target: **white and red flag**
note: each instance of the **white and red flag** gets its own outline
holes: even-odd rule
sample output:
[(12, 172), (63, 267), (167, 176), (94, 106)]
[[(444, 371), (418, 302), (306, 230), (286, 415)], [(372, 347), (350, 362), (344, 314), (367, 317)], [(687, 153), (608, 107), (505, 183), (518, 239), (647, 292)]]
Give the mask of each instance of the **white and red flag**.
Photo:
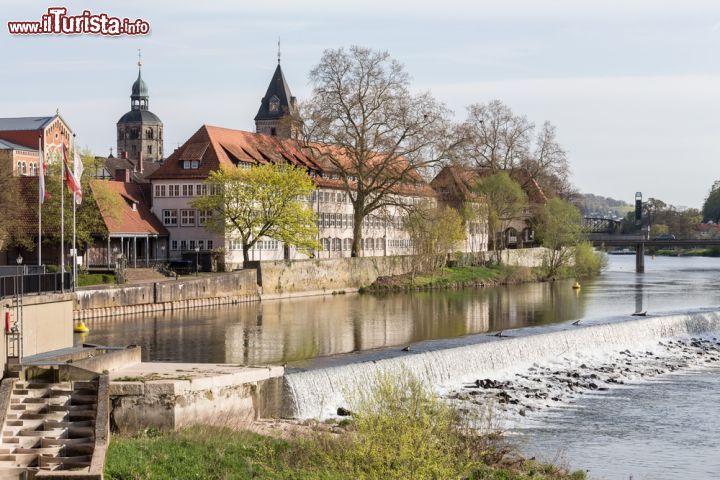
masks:
[(49, 192), (46, 191), (45, 184), (45, 172), (46, 168), (44, 158), (44, 153), (40, 147), (39, 154), (39, 204), (42, 204), (46, 198), (49, 198)]
[(75, 200), (77, 205), (80, 205), (82, 202), (82, 196), (83, 196), (81, 183), (81, 179), (84, 168), (81, 157), (77, 149), (74, 149), (74, 159), (73, 163), (74, 171), (74, 177), (77, 182), (79, 188), (75, 195)]
[(63, 156), (65, 177), (68, 187), (73, 193), (77, 201), (78, 196), (82, 197), (81, 185), (79, 180), (71, 170), (68, 163), (67, 154), (67, 150), (63, 144)]

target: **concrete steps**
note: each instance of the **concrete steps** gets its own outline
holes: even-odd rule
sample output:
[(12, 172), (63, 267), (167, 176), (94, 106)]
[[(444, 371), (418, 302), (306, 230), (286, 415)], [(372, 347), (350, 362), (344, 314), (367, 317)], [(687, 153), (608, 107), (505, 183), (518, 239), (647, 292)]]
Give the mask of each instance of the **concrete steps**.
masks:
[(128, 283), (142, 283), (155, 282), (167, 280), (167, 277), (156, 270), (151, 268), (128, 268), (124, 271), (127, 284)]
[(12, 479), (33, 480), (41, 471), (45, 476), (48, 472), (72, 470), (76, 473), (89, 471), (95, 446), (95, 423), (97, 411), (97, 381), (85, 381), (50, 383), (17, 381), (12, 389), (4, 424), (0, 431), (0, 480)]

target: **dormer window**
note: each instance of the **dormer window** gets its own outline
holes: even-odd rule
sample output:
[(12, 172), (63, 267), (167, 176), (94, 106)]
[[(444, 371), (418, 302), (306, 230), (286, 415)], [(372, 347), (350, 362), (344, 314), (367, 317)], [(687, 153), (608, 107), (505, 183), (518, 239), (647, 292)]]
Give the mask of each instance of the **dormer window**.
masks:
[(184, 160), (182, 165), (183, 169), (198, 169), (199, 167), (200, 162), (197, 160)]
[(269, 103), (269, 111), (272, 113), (276, 113), (279, 111), (280, 107), (280, 101), (278, 97), (274, 95), (270, 98)]

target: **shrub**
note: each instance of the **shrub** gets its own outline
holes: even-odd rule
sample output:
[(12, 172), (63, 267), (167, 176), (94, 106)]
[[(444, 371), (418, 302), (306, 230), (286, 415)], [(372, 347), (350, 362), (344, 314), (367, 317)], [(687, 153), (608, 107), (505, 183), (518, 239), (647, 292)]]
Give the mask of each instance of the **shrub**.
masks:
[(580, 242), (574, 249), (574, 271), (576, 276), (581, 277), (587, 277), (599, 274), (601, 270), (607, 266), (608, 259), (606, 254), (602, 252), (596, 252), (593, 248), (592, 244), (588, 242)]

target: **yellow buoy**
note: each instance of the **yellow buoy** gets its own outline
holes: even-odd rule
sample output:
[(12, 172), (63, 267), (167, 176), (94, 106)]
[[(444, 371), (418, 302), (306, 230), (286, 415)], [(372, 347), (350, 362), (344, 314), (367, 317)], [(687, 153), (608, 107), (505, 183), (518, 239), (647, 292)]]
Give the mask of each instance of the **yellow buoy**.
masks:
[(81, 320), (77, 322), (77, 323), (74, 327), (74, 332), (77, 333), (88, 333), (90, 330), (82, 320)]
[(573, 289), (577, 290), (581, 288), (581, 285), (576, 281), (572, 287)]

